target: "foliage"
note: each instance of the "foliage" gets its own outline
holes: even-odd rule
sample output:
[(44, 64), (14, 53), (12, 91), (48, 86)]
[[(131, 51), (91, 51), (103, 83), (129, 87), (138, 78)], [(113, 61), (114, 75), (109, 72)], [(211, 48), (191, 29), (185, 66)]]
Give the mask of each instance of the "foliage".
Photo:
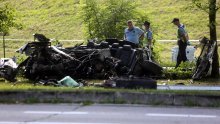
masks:
[(163, 61), (159, 64), (163, 67), (175, 67), (176, 66), (176, 62), (174, 62), (165, 60)]
[[(204, 11), (208, 13), (209, 13), (209, 5), (211, 0), (192, 0), (192, 3), (199, 8)], [(218, 0), (217, 0), (216, 4), (217, 2), (218, 6), (216, 6), (216, 9), (215, 7), (216, 11), (220, 8), (220, 1)]]
[(16, 22), (16, 18), (15, 11), (13, 8), (9, 7), (9, 5), (4, 5), (6, 6), (0, 6), (0, 32), (3, 32), (4, 34), (9, 32), (9, 29), (12, 27), (16, 27), (14, 28), (21, 29), (22, 27), (22, 25)]
[[(213, 41), (217, 41), (217, 33), (216, 22), (217, 12), (220, 7), (220, 5), (217, 4), (220, 4), (219, 0), (207, 0), (209, 1), (201, 0), (192, 0), (192, 1), (198, 8), (207, 12), (208, 13), (209, 21), (210, 37), (210, 39), (213, 43)], [(212, 65), (212, 69), (211, 76), (217, 78), (219, 77), (219, 61), (218, 50), (218, 46), (216, 45), (214, 49), (215, 49), (213, 54), (212, 61), (213, 59)]]
[[(127, 20), (131, 20), (135, 21), (138, 27), (142, 27), (144, 21), (149, 20), (146, 13), (143, 10), (139, 9), (140, 5), (133, 0), (107, 0), (103, 3), (99, 3), (95, 0), (82, 0), (81, 2), (81, 6), (82, 10), (80, 15), (82, 15), (79, 17), (82, 17), (84, 26), (85, 26), (85, 33), (87, 34), (88, 38), (98, 38), (102, 39), (109, 38), (113, 38), (122, 39), (124, 35), (124, 30), (127, 26), (126, 25)], [(156, 43), (156, 39), (154, 44), (153, 56), (155, 61), (159, 62), (160, 54), (162, 47), (160, 44)], [(153, 31), (157, 27), (153, 25)], [(156, 32), (153, 33), (156, 34)]]
[(171, 69), (169, 68), (165, 69), (164, 72), (165, 77), (169, 79), (184, 79), (191, 78), (195, 65), (195, 63), (193, 62), (184, 62), (183, 64), (182, 62), (178, 68), (171, 68)]
[(209, 21), (210, 35), (210, 39), (213, 40), (217, 40), (216, 23), (217, 25), (216, 20), (216, 18), (217, 12), (220, 7), (220, 1), (218, 0), (192, 0), (193, 5), (194, 5), (198, 8), (206, 12), (209, 16)]
[(102, 38), (100, 39), (107, 38), (115, 38), (122, 39), (124, 34), (124, 30), (126, 27), (126, 22), (129, 20), (134, 20), (137, 24), (138, 25), (142, 25), (142, 23), (146, 20), (148, 20), (147, 16), (143, 12), (138, 10), (139, 5), (134, 1), (136, 0), (107, 0), (104, 2), (100, 2), (100, 3), (95, 0), (81, 0), (81, 15), (83, 23), (85, 27), (86, 33), (89, 38)]
[(164, 48), (161, 44), (159, 44), (154, 38), (153, 41), (154, 43), (152, 55), (153, 56), (153, 60), (159, 63), (160, 65), (163, 60), (161, 60), (161, 55)]

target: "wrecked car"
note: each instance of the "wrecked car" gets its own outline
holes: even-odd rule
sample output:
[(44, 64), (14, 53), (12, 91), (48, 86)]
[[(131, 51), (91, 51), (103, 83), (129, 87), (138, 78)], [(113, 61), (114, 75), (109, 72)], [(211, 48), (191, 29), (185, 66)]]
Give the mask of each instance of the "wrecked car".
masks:
[[(17, 70), (23, 69), (23, 75), (28, 79), (33, 81), (46, 80), (61, 80), (64, 76), (69, 76), (74, 79), (108, 79), (111, 77), (127, 77), (131, 75), (135, 77), (149, 77), (160, 77), (162, 74), (162, 67), (161, 67), (150, 59), (146, 49), (141, 48), (137, 48), (129, 42), (124, 41), (120, 41), (116, 39), (107, 39), (99, 43), (97, 41), (93, 40), (88, 41), (87, 45), (78, 45), (71, 47), (64, 48), (57, 46), (52, 46), (50, 40), (41, 34), (34, 34), (34, 38), (38, 41), (31, 42), (27, 44), (20, 48), (17, 52), (24, 54), (29, 57), (25, 60), (19, 64), (17, 68), (13, 69), (13, 74), (5, 79), (11, 81), (15, 81)], [(1, 76), (5, 78), (4, 74)]]

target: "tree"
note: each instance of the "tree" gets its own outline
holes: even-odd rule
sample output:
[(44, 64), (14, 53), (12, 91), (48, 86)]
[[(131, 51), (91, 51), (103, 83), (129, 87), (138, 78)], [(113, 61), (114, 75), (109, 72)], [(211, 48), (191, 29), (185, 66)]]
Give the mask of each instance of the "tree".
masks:
[(106, 0), (102, 3), (98, 3), (97, 0), (81, 0), (81, 12), (80, 16), (85, 27), (86, 35), (87, 33), (88, 38), (102, 38), (100, 39), (107, 38), (115, 38), (122, 39), (124, 34), (124, 30), (126, 27), (126, 23), (127, 21), (132, 19), (133, 20), (139, 24), (139, 22), (143, 23), (146, 20), (148, 20), (147, 16), (137, 9), (139, 5), (134, 1), (136, 0)]
[(5, 6), (0, 6), (0, 33), (2, 34), (3, 38), (3, 45), (4, 59), (5, 57), (5, 42), (4, 37), (7, 36), (5, 35), (9, 33), (10, 28), (14, 27), (18, 29), (21, 29), (22, 27), (22, 25), (21, 24), (16, 22), (17, 21), (16, 19), (15, 10), (7, 5), (3, 5)]
[[(217, 12), (220, 7), (219, 2), (220, 4), (219, 0), (218, 2), (215, 0), (192, 0), (193, 4), (197, 6), (200, 9), (206, 12), (207, 14), (208, 12), (209, 18), (209, 23), (210, 35), (210, 39), (212, 42), (215, 41), (217, 42), (217, 38), (216, 23), (216, 16)], [(216, 45), (213, 56), (212, 70), (211, 75), (212, 77), (217, 78), (219, 77), (219, 61), (218, 50), (218, 46)]]

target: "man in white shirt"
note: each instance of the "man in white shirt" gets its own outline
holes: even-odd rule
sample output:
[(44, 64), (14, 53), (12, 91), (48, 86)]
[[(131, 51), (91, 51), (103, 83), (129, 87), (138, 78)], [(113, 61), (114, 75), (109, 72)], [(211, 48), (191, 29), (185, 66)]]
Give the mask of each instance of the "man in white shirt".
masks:
[(144, 31), (139, 28), (140, 27), (135, 27), (133, 24), (133, 20), (132, 22), (131, 20), (127, 22), (128, 28), (125, 29), (124, 34), (125, 32), (124, 39), (125, 40), (131, 42), (137, 45), (139, 45), (140, 41), (140, 38), (141, 40), (144, 36)]

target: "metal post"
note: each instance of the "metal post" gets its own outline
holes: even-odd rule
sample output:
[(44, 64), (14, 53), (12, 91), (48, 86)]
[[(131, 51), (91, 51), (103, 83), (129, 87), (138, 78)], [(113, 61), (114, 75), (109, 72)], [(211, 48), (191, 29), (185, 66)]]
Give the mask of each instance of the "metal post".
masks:
[(5, 33), (3, 33), (3, 51), (4, 59), (6, 57), (5, 52)]

